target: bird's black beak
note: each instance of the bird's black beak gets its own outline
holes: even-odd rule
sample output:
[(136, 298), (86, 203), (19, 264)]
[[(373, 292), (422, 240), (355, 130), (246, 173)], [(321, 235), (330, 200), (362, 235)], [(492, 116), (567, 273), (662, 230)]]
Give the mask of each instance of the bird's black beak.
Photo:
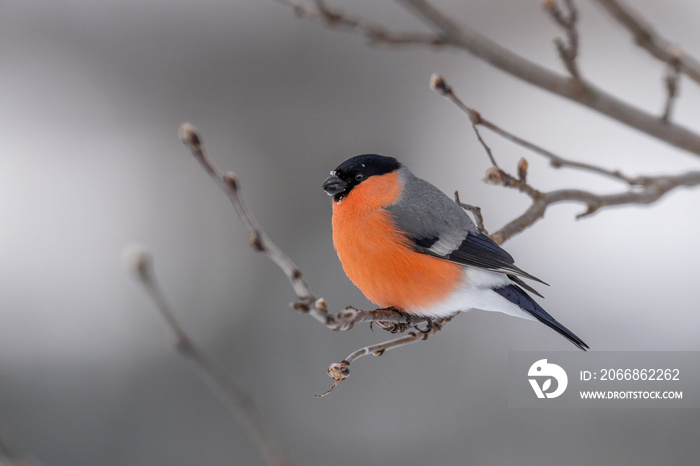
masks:
[(336, 196), (342, 193), (346, 190), (347, 186), (347, 182), (341, 180), (333, 171), (331, 175), (323, 182), (322, 187), (326, 193), (330, 196)]

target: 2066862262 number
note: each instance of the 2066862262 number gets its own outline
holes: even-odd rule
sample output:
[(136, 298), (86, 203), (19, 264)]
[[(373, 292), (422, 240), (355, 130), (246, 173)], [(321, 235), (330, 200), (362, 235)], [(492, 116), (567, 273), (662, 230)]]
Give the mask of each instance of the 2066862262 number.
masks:
[(679, 369), (601, 369), (600, 372), (601, 375), (599, 380), (615, 381), (628, 380), (657, 381), (679, 381)]

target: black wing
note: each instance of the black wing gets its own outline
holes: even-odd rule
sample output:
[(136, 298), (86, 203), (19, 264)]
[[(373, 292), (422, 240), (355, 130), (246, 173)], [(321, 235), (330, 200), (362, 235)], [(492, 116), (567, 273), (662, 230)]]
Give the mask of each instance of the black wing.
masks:
[(547, 285), (547, 283), (515, 266), (512, 256), (486, 235), (479, 232), (469, 232), (457, 248), (446, 254), (436, 254), (430, 247), (425, 247), (426, 239), (422, 238), (413, 239), (417, 251), (466, 266), (475, 267), (506, 274), (515, 282), (540, 296), (537, 292), (517, 277), (524, 277)]
[[(479, 232), (476, 226), (464, 210), (433, 185), (417, 177), (402, 167), (399, 172), (404, 179), (405, 191), (399, 200), (385, 209), (393, 215), (393, 219), (399, 230), (406, 235), (407, 240), (416, 251), (459, 264), (506, 274), (513, 281), (527, 290), (539, 295), (536, 291), (523, 282), (519, 277), (527, 278), (546, 284), (546, 283), (515, 266), (513, 257), (486, 235)], [(422, 202), (411, 202), (418, 198)]]

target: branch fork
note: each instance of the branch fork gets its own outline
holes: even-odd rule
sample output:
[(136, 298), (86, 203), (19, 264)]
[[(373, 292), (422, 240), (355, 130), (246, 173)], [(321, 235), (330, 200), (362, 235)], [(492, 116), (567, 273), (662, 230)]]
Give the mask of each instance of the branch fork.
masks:
[[(509, 132), (484, 117), (478, 112), (467, 106), (456, 94), (453, 89), (442, 76), (435, 74), (430, 78), (430, 87), (449, 100), (459, 109), (466, 113), (478, 139), (484, 148), (491, 165), (486, 171), (486, 176), (483, 181), (489, 184), (516, 189), (531, 198), (532, 204), (525, 212), (491, 235), (492, 239), (500, 244), (540, 220), (551, 205), (563, 202), (576, 202), (584, 204), (585, 210), (575, 217), (579, 219), (593, 215), (603, 208), (622, 205), (647, 204), (655, 202), (668, 192), (679, 187), (690, 187), (700, 185), (700, 172), (693, 171), (677, 175), (643, 176), (631, 177), (624, 174), (619, 170), (609, 170), (592, 164), (569, 160)], [(505, 172), (496, 162), (492, 152), (478, 131), (478, 126), (483, 126), (502, 137), (549, 160), (550, 164), (553, 168), (573, 168), (620, 181), (626, 185), (627, 189), (619, 193), (607, 194), (598, 194), (578, 189), (564, 189), (548, 192), (543, 192), (527, 184), (528, 161), (522, 157), (517, 166), (517, 177)], [(483, 218), (480, 228), (483, 232)], [(478, 114), (478, 119), (473, 117)]]
[[(430, 320), (429, 326), (426, 330), (410, 331), (402, 337), (362, 348), (352, 353), (339, 363), (334, 363), (329, 366), (327, 373), (334, 381), (330, 389), (322, 394), (314, 396), (320, 398), (329, 394), (343, 381), (350, 375), (350, 371), (349, 367), (352, 362), (359, 358), (370, 354), (378, 357), (384, 354), (388, 350), (416, 342), (427, 340), (429, 336), (441, 330), (443, 326), (453, 318), (453, 316)], [(405, 323), (401, 330), (395, 331), (402, 332), (408, 328)], [(392, 328), (397, 329), (397, 327)]]
[(555, 22), (565, 31), (566, 37), (566, 42), (560, 38), (556, 38), (554, 41), (561, 59), (567, 70), (575, 81), (581, 82), (581, 75), (576, 60), (579, 53), (579, 38), (578, 31), (576, 26), (578, 21), (578, 11), (575, 6), (573, 0), (563, 0), (566, 7), (566, 14), (561, 9), (556, 0), (543, 0), (542, 4), (544, 8), (550, 15)]
[(399, 46), (424, 45), (439, 47), (447, 44), (446, 38), (439, 34), (429, 34), (417, 32), (394, 32), (379, 24), (366, 21), (360, 18), (348, 15), (337, 9), (330, 8), (324, 0), (315, 0), (311, 2), (306, 2), (294, 0), (276, 0), (290, 7), (296, 15), (322, 24), (330, 29), (352, 32), (363, 35), (370, 45)]

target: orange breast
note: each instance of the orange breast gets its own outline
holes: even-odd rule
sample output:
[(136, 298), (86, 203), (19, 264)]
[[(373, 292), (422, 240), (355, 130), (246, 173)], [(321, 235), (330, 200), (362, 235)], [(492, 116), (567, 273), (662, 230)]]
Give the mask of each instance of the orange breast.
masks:
[(397, 307), (409, 312), (416, 308), (425, 308), (444, 299), (458, 286), (462, 276), (462, 268), (458, 265), (415, 252), (408, 244), (407, 238), (396, 227), (391, 218), (391, 214), (383, 208), (393, 202), (400, 194), (401, 190), (397, 172), (384, 175), (370, 177), (351, 191), (348, 196), (338, 203), (333, 203), (333, 237), (335, 248), (347, 275), (369, 300), (381, 307)]

